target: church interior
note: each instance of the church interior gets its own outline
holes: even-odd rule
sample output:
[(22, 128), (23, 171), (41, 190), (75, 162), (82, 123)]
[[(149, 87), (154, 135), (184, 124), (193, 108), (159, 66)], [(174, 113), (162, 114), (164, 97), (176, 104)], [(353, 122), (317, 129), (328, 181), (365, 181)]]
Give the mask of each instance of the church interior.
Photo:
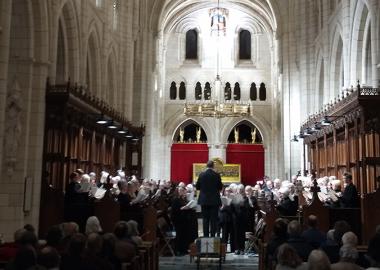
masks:
[[(0, 2), (0, 220), (0, 269), (84, 269), (178, 269), (194, 269), (203, 265), (229, 269), (380, 269), (380, 0), (5, 0)], [(202, 189), (197, 184), (210, 159), (222, 182), (216, 234), (205, 232), (205, 213), (197, 200)]]

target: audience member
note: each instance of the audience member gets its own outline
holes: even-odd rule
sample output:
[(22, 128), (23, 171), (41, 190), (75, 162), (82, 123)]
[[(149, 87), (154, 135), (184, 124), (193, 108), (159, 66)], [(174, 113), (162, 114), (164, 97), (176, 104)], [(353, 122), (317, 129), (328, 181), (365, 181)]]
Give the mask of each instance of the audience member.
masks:
[(321, 250), (313, 250), (310, 254), (308, 258), (308, 270), (329, 270), (331, 269), (331, 265), (329, 259), (325, 253)]
[(86, 224), (86, 228), (85, 231), (86, 235), (88, 235), (92, 233), (96, 233), (101, 234), (102, 232), (102, 228), (98, 219), (96, 216), (90, 216), (87, 220)]
[(356, 264), (355, 263), (358, 258), (358, 253), (357, 249), (353, 246), (349, 245), (343, 245), (340, 249), (339, 256), (340, 254), (340, 258), (339, 262), (332, 264), (331, 267), (332, 270), (359, 270), (364, 269)]
[(313, 248), (310, 244), (306, 242), (306, 240), (302, 238), (301, 233), (302, 233), (301, 228), (301, 226), (298, 221), (292, 220), (288, 225), (288, 237), (287, 243), (293, 247), (297, 252), (297, 254), (301, 257), (303, 261), (307, 261), (309, 255)]
[(318, 220), (316, 216), (311, 214), (308, 218), (308, 224), (309, 228), (302, 233), (302, 237), (314, 248), (319, 248), (323, 242), (324, 243), (326, 240), (326, 234), (319, 230), (317, 226), (318, 224)]
[(369, 260), (371, 267), (367, 269), (372, 270), (380, 270), (380, 234), (375, 234), (375, 236), (374, 237), (370, 239), (368, 246), (367, 259)]
[(281, 245), (278, 249), (277, 260), (278, 264), (277, 262), (276, 270), (286, 270), (295, 269), (300, 270), (307, 269), (307, 265), (306, 264), (302, 262), (302, 260), (298, 255), (295, 249), (291, 246), (285, 243)]
[(46, 246), (48, 247), (45, 247), (39, 252), (37, 260), (38, 264), (39, 265), (43, 267), (47, 270), (57, 270), (59, 269), (60, 261), (60, 257), (58, 252), (55, 248), (51, 246)]
[(267, 250), (267, 256), (268, 256), (267, 260), (271, 261), (275, 261), (277, 257), (277, 250), (279, 246), (286, 242), (288, 237), (287, 232), (287, 227), (288, 225), (287, 220), (280, 218), (275, 221), (275, 223), (273, 229), (273, 234), (271, 238), (268, 243)]

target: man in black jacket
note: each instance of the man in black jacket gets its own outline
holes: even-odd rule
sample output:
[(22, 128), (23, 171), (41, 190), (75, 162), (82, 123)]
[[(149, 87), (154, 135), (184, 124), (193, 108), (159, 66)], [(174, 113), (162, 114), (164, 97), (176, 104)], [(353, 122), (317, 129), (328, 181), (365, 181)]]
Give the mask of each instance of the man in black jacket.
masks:
[(214, 171), (214, 161), (207, 161), (207, 168), (204, 172), (200, 173), (198, 180), (196, 184), (196, 188), (201, 191), (200, 192), (198, 200), (198, 204), (202, 206), (203, 226), (204, 237), (214, 237), (216, 233), (217, 229), (218, 217), (218, 210), (221, 205), (220, 192), (223, 187), (220, 175)]
[(357, 190), (355, 186), (352, 182), (352, 175), (349, 173), (345, 173), (343, 177), (344, 182), (345, 180), (346, 186), (343, 193), (341, 198), (342, 206), (345, 208), (358, 208), (359, 206), (359, 198)]

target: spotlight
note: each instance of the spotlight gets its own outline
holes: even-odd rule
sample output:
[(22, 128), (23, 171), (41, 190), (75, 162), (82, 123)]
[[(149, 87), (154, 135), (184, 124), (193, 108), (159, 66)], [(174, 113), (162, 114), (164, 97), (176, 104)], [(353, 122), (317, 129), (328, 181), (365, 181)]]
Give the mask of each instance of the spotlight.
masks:
[(308, 136), (312, 134), (313, 133), (309, 127), (304, 131), (304, 136)]
[(108, 121), (105, 119), (103, 114), (97, 119), (96, 123), (102, 125), (106, 124)]
[(107, 128), (112, 129), (117, 129), (117, 127), (114, 123), (113, 120), (112, 120), (107, 127)]
[(132, 138), (134, 136), (130, 134), (126, 134), (125, 137), (128, 138)]
[(127, 133), (127, 129), (124, 129), (123, 126), (117, 131), (117, 133), (122, 134), (126, 134)]

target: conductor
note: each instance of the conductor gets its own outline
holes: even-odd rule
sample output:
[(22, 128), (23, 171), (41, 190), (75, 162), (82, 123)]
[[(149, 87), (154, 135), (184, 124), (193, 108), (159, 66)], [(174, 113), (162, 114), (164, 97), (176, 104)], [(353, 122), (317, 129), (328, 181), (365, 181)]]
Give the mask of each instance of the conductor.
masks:
[(198, 200), (198, 204), (201, 205), (202, 214), (203, 220), (203, 227), (204, 237), (215, 237), (217, 229), (218, 219), (218, 210), (221, 205), (220, 192), (223, 187), (220, 176), (214, 169), (214, 161), (207, 161), (207, 168), (204, 172), (200, 173), (197, 183), (196, 182), (196, 187), (200, 192)]

